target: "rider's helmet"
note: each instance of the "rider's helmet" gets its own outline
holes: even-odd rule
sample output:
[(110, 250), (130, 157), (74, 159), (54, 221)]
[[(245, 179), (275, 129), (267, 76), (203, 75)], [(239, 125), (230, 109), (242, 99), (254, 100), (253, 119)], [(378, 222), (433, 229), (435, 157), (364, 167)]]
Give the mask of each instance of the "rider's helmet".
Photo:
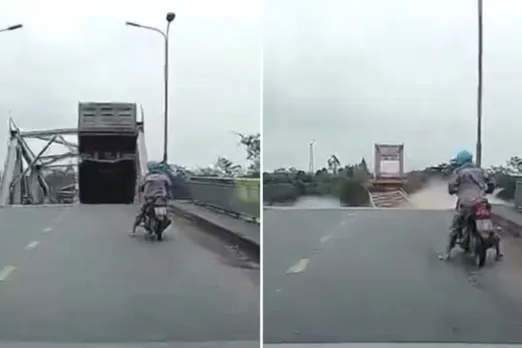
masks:
[(162, 173), (162, 170), (163, 168), (160, 162), (153, 161), (149, 161), (147, 165), (148, 165), (148, 170), (150, 174), (155, 173)]
[(466, 150), (460, 150), (452, 161), (455, 165), (460, 166), (468, 163), (472, 163), (473, 161), (473, 157), (472, 153)]

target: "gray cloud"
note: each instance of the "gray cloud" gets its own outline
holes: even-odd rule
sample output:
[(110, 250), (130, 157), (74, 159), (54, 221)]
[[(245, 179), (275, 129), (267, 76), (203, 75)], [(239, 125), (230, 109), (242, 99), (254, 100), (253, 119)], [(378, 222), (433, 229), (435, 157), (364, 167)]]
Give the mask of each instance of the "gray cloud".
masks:
[[(20, 127), (27, 129), (63, 128), (77, 126), (77, 101), (128, 101), (143, 104), (145, 110), (147, 143), (150, 158), (161, 159), (163, 136), (163, 41), (157, 33), (124, 26), (126, 20), (163, 28), (165, 12), (176, 11), (177, 17), (171, 28), (171, 53), (170, 133), (169, 156), (172, 161), (190, 166), (211, 164), (221, 155), (244, 164), (245, 150), (236, 145), (238, 140), (230, 131), (258, 132), (260, 108), (261, 25), (260, 0), (220, 0), (219, 4), (211, 0), (182, 0), (174, 2), (164, 0), (130, 3), (112, 0), (93, 0), (88, 2), (21, 0), (0, 4), (0, 27), (18, 23), (25, 24), (22, 30), (0, 34), (0, 118), (0, 136), (7, 133), (7, 119), (9, 110)], [(0, 148), (2, 159), (6, 149)]]
[[(345, 163), (357, 161), (364, 155), (371, 163), (373, 143), (405, 143), (407, 168), (418, 168), (448, 159), (462, 146), (474, 150), (476, 129), (477, 34), (476, 0), (451, 1), (403, 0), (266, 0), (264, 34), (264, 168), (269, 169), (285, 166), (308, 167), (308, 140), (315, 139), (316, 166), (325, 164), (330, 154), (336, 154)], [(522, 2), (515, 0), (484, 1), (484, 134), (483, 147), (485, 164), (502, 163), (510, 156), (521, 153), (522, 139), (518, 135), (521, 126), (522, 48), (519, 41), (522, 34)]]

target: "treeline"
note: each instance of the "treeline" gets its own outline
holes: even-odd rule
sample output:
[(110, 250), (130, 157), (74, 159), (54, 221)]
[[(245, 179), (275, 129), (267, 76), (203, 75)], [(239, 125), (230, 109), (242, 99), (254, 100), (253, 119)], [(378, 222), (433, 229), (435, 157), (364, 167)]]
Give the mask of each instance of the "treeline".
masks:
[[(341, 167), (336, 157), (332, 156), (328, 163), (328, 168), (322, 168), (311, 174), (295, 168), (281, 168), (274, 171), (263, 173), (264, 195), (264, 203), (268, 205), (280, 203), (292, 203), (302, 196), (323, 195), (338, 197), (343, 205), (350, 206), (369, 206), (369, 199), (367, 187), (368, 180), (372, 178), (364, 158), (357, 164)], [(493, 166), (487, 169), (488, 173), (495, 178), (498, 190), (496, 196), (501, 199), (508, 201), (514, 200), (517, 177), (522, 177), (522, 159), (518, 157), (513, 157), (502, 166)], [(441, 163), (421, 170), (412, 171), (406, 174), (405, 190), (411, 194), (422, 189), (432, 179), (437, 178), (448, 179), (455, 167), (449, 163)]]
[(364, 158), (357, 164), (341, 166), (337, 158), (333, 155), (328, 164), (328, 168), (321, 168), (312, 174), (295, 168), (280, 168), (272, 172), (263, 172), (263, 195), (265, 204), (270, 205), (278, 203), (292, 203), (302, 196), (311, 195), (319, 196), (326, 195), (340, 198), (341, 203), (347, 206), (362, 206), (369, 205), (369, 199), (367, 190), (365, 186), (371, 176)]
[(260, 178), (260, 158), (261, 152), (260, 137), (260, 133), (246, 135), (235, 132), (233, 133), (239, 137), (239, 143), (237, 144), (245, 148), (246, 154), (246, 158), (248, 162), (248, 166), (243, 166), (235, 163), (225, 157), (218, 157), (217, 161), (212, 165), (207, 167), (202, 167), (190, 169), (180, 165), (171, 165), (170, 167), (175, 176), (194, 176), (217, 177), (240, 178)]

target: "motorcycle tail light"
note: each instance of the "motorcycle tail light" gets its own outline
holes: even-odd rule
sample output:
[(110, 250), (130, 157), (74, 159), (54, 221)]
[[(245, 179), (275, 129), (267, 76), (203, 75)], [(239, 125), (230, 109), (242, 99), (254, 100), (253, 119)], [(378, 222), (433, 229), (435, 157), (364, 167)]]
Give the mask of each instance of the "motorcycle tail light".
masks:
[(483, 203), (481, 203), (473, 206), (473, 210), (476, 217), (479, 218), (489, 218), (491, 215), (490, 211), (487, 205)]

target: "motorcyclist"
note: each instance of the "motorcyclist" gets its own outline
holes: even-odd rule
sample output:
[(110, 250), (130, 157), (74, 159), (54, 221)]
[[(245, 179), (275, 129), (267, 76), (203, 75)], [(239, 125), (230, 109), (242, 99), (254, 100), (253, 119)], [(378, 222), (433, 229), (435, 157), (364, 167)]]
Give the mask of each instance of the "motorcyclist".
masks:
[[(153, 166), (149, 169), (149, 173), (144, 177), (143, 181), (140, 185), (139, 189), (143, 194), (144, 201), (136, 218), (133, 227), (132, 233), (135, 234), (136, 229), (143, 220), (152, 205), (156, 199), (161, 198), (167, 200), (170, 196), (172, 185), (170, 178), (157, 166)], [(167, 228), (171, 223), (169, 218), (168, 225), (164, 228)]]
[[(458, 199), (456, 208), (454, 214), (446, 252), (443, 257), (444, 260), (448, 260), (459, 236), (462, 236), (461, 232), (466, 218), (471, 212), (471, 207), (482, 200), (486, 199), (486, 193), (491, 193), (495, 186), (494, 180), (482, 169), (473, 163), (473, 156), (468, 150), (462, 150), (457, 154), (455, 158), (451, 161), (452, 165), (456, 167), (448, 184), (448, 193), (457, 195)], [(502, 257), (500, 250), (500, 237), (495, 233), (493, 242), (496, 250), (496, 261)]]

